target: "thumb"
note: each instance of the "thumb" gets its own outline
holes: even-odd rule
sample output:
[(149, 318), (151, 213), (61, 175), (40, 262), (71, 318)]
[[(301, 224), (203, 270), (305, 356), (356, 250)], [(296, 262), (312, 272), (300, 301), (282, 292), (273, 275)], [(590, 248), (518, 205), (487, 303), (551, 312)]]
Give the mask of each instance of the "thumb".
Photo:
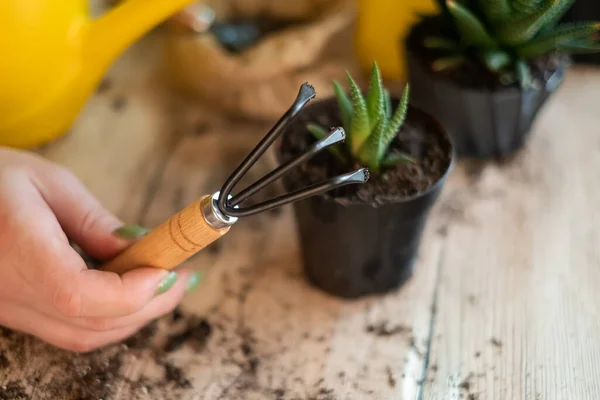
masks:
[(90, 193), (79, 179), (71, 172), (60, 167), (56, 167), (43, 171), (38, 171), (39, 179), (36, 186), (55, 215), (65, 233), (86, 252), (93, 257), (102, 260), (106, 260), (114, 257), (131, 244), (133, 240), (137, 239), (147, 233), (147, 230), (136, 225), (124, 225), (122, 221), (103, 207), (97, 199)]

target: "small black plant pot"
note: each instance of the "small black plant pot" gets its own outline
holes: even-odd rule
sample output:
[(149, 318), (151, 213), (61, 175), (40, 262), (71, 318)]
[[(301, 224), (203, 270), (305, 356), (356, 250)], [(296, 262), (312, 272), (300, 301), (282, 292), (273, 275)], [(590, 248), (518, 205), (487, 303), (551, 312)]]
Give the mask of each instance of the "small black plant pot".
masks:
[[(421, 186), (417, 191), (403, 193), (401, 185), (390, 186), (388, 191), (392, 195), (371, 196), (367, 193), (386, 192), (386, 185), (377, 175), (364, 184), (347, 186), (332, 192), (295, 203), (294, 208), (305, 274), (312, 284), (330, 294), (343, 298), (354, 298), (386, 292), (400, 286), (411, 277), (415, 260), (418, 254), (423, 230), (431, 208), (437, 200), (453, 163), (453, 150), (449, 137), (433, 118), (416, 108), (411, 106), (403, 129), (392, 146), (409, 152), (414, 156), (422, 156), (431, 179), (427, 183), (419, 182)], [(314, 141), (305, 128), (307, 122), (315, 122), (327, 127), (342, 126), (335, 99), (329, 98), (308, 105), (296, 119), (281, 141), (277, 155), (280, 162), (284, 162), (298, 155)], [(286, 190), (295, 190), (335, 175), (353, 170), (358, 166), (340, 166), (326, 150), (317, 156), (298, 171), (286, 176), (283, 180)], [(409, 167), (398, 167), (391, 175), (390, 182), (398, 182), (399, 171), (417, 174)], [(393, 99), (393, 106), (397, 108), (398, 100)]]
[(468, 75), (485, 75), (479, 70), (464, 71), (461, 76), (442, 75), (431, 70), (431, 58), (420, 45), (422, 37), (429, 32), (430, 26), (422, 23), (414, 26), (406, 40), (406, 61), (411, 92), (412, 103), (437, 119), (447, 130), (452, 139), (458, 157), (466, 157), (484, 159), (503, 158), (511, 155), (523, 147), (529, 136), (532, 126), (547, 100), (562, 83), (568, 59), (562, 58), (554, 63), (551, 70), (541, 70), (537, 86), (531, 89), (523, 90), (515, 84), (507, 87), (493, 86), (484, 87), (474, 83), (467, 86), (464, 81), (471, 79)]
[[(564, 17), (562, 22), (577, 22), (600, 21), (600, 1), (596, 0), (577, 0), (566, 14)], [(578, 54), (573, 56), (574, 62), (583, 64), (600, 65), (600, 51), (599, 53), (587, 54)]]

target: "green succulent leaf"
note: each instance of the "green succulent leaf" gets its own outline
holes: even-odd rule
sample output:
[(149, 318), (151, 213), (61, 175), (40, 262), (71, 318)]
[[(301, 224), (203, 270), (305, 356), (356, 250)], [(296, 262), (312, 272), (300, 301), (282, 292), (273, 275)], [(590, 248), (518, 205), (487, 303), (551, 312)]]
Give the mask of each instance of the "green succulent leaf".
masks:
[[(397, 108), (392, 118), (383, 135), (384, 148), (387, 150), (387, 148), (399, 131), (403, 124), (406, 118), (408, 110), (410, 94), (410, 88), (409, 84), (406, 84), (401, 99), (400, 103)], [(383, 158), (383, 153), (379, 155)]]
[(380, 152), (380, 147), (382, 144), (380, 139), (387, 128), (388, 121), (384, 116), (380, 116), (371, 134), (361, 147), (357, 153), (357, 156), (363, 165), (365, 165), (374, 172), (378, 172), (380, 167), (381, 157), (379, 156)]
[(389, 146), (397, 135), (406, 118), (409, 102), (409, 85), (407, 84), (404, 89), (400, 103), (389, 123), (382, 123), (386, 119), (380, 119), (374, 131), (361, 148), (359, 152), (359, 157), (368, 167), (376, 172), (378, 171), (384, 158)]
[(351, 130), (351, 143), (350, 143), (353, 153), (357, 152), (365, 141), (369, 136), (371, 129), (365, 97), (362, 94), (360, 88), (348, 72), (347, 76), (350, 87), (350, 97), (352, 105)]
[(392, 112), (392, 106), (391, 97), (389, 91), (386, 89), (384, 89), (385, 105), (385, 110), (384, 108), (386, 118), (391, 118)]
[[(310, 122), (307, 126), (307, 130), (318, 140), (322, 139), (330, 133), (326, 129), (319, 125)], [(339, 148), (337, 146), (339, 145), (331, 145), (327, 149), (337, 160), (343, 164), (347, 163), (346, 157), (343, 156)]]
[(509, 0), (479, 0), (480, 3), (480, 7), (484, 12), (487, 18), (491, 21), (504, 21), (510, 16), (511, 12), (511, 6)]
[(524, 89), (530, 88), (532, 84), (532, 77), (530, 68), (528, 64), (523, 60), (521, 59), (516, 62), (517, 77), (520, 83), (520, 86)]
[(373, 63), (372, 71), (370, 81), (366, 102), (367, 102), (368, 115), (370, 121), (376, 121), (379, 116), (384, 113), (385, 103), (385, 95), (383, 89), (383, 85), (380, 71), (376, 63)]
[(426, 48), (440, 50), (457, 50), (459, 46), (455, 41), (449, 39), (438, 37), (426, 37), (423, 43)]
[(600, 41), (581, 40), (579, 41), (575, 41), (568, 44), (563, 45), (559, 46), (559, 50), (567, 52), (571, 54), (585, 54), (600, 53)]
[(467, 8), (455, 0), (447, 0), (446, 3), (450, 12), (455, 20), (459, 32), (462, 40), (467, 45), (471, 45), (487, 49), (493, 49), (497, 48), (497, 44), (488, 32), (482, 22)]
[(416, 159), (406, 153), (391, 153), (386, 155), (382, 161), (380, 166), (386, 168), (390, 168), (402, 162), (411, 163), (415, 163)]
[(503, 51), (490, 51), (482, 54), (482, 59), (485, 64), (489, 70), (497, 72), (511, 64), (511, 58), (509, 54)]
[(517, 15), (520, 16), (528, 15), (536, 11), (543, 2), (545, 0), (512, 0), (512, 7)]
[(333, 82), (334, 90), (338, 105), (341, 115), (342, 119), (342, 123), (347, 135), (351, 134), (352, 105), (345, 91), (339, 82), (334, 80)]
[(432, 69), (439, 72), (457, 67), (457, 66), (461, 65), (467, 61), (466, 57), (462, 55), (456, 55), (452, 56), (444, 57), (438, 59), (432, 63)]
[(502, 43), (510, 45), (519, 45), (531, 40), (546, 26), (553, 23), (560, 18), (572, 3), (572, 0), (544, 0), (544, 4), (537, 7), (535, 12), (513, 20), (508, 21), (500, 26), (498, 30), (498, 36)]
[(552, 31), (548, 33), (541, 35), (536, 38), (517, 48), (517, 53), (522, 57), (530, 58), (542, 55), (560, 48), (577, 40), (589, 38), (596, 33), (600, 31), (600, 23), (595, 22), (591, 23), (575, 23), (563, 24)]

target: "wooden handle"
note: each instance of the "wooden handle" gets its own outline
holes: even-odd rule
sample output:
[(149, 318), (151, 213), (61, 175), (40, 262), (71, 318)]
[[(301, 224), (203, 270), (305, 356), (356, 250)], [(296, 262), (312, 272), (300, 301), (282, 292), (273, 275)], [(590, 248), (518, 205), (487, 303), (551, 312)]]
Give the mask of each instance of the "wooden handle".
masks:
[(228, 232), (230, 227), (215, 229), (206, 222), (201, 209), (201, 203), (208, 195), (189, 205), (181, 211), (157, 227), (105, 265), (102, 270), (114, 272), (121, 274), (133, 269), (141, 267), (152, 267), (164, 269), (172, 269)]

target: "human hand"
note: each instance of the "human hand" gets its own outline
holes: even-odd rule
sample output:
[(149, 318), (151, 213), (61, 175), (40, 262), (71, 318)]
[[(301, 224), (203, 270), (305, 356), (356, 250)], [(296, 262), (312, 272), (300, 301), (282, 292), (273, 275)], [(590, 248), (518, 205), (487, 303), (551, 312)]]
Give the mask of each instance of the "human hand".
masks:
[(88, 268), (84, 260), (70, 244), (69, 238), (91, 256), (103, 261), (112, 258), (146, 233), (142, 227), (126, 225), (106, 210), (70, 171), (33, 154), (22, 151), (0, 148), (0, 325), (31, 334), (55, 346), (73, 351), (86, 352), (123, 339), (133, 334), (153, 319), (170, 312), (183, 298), (185, 291), (195, 288), (199, 282), (200, 275), (183, 268), (172, 271), (140, 267), (122, 275)]

